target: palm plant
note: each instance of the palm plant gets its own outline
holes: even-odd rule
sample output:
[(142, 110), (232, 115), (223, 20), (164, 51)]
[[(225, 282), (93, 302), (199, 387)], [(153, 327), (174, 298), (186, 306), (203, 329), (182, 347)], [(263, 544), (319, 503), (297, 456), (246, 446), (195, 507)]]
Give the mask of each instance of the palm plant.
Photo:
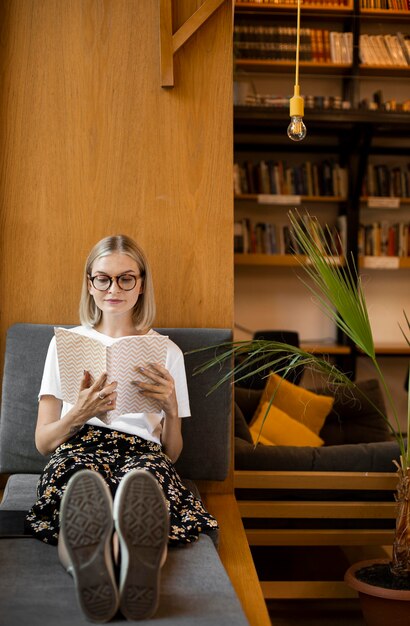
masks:
[[(398, 508), (393, 553), (390, 569), (395, 576), (410, 576), (410, 452), (407, 443), (410, 439), (410, 400), (408, 405), (407, 424), (407, 442), (401, 430), (395, 403), (382, 370), (377, 360), (371, 327), (361, 281), (353, 256), (342, 265), (332, 252), (335, 243), (328, 228), (322, 229), (317, 220), (309, 215), (304, 219), (296, 212), (290, 212), (289, 217), (298, 249), (306, 258), (302, 266), (309, 279), (302, 279), (307, 288), (312, 292), (322, 310), (371, 361), (391, 409), (393, 426), (386, 415), (382, 415), (399, 445), (400, 455), (400, 464), (396, 463), (397, 467), (398, 483), (396, 499)], [(296, 367), (302, 365), (322, 374), (334, 385), (344, 384), (355, 388), (356, 392), (363, 395), (361, 390), (343, 373), (325, 359), (317, 357), (296, 347), (279, 342), (259, 340), (231, 342), (215, 357), (209, 360), (198, 369), (198, 373), (230, 358), (235, 364), (229, 373), (218, 382), (218, 386), (233, 378), (237, 382), (269, 369), (285, 377)], [(410, 324), (404, 313), (407, 329), (402, 331), (409, 346)], [(379, 407), (374, 408), (380, 413)]]

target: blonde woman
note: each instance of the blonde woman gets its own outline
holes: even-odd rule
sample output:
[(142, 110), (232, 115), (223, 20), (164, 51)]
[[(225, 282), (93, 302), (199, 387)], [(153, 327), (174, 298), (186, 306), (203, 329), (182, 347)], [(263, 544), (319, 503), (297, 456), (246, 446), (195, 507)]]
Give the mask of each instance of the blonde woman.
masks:
[[(190, 416), (190, 412), (183, 353), (172, 341), (168, 340), (165, 367), (155, 363), (144, 369), (144, 382), (136, 383), (140, 393), (159, 402), (160, 410), (155, 413), (131, 413), (119, 416), (108, 425), (103, 417), (116, 407), (118, 381), (108, 380), (105, 373), (96, 380), (85, 370), (75, 405), (62, 401), (56, 342), (53, 337), (47, 354), (39, 397), (39, 406), (35, 440), (40, 453), (51, 456), (39, 480), (36, 502), (27, 515), (26, 522), (33, 536), (47, 543), (57, 544), (61, 562), (74, 577), (79, 602), (87, 619), (96, 622), (107, 622), (119, 611), (129, 620), (152, 617), (158, 605), (160, 569), (165, 560), (167, 545), (179, 545), (194, 541), (200, 532), (217, 526), (216, 520), (204, 509), (202, 504), (182, 483), (173, 465), (182, 451), (181, 418)], [(140, 336), (156, 332), (151, 328), (155, 315), (155, 303), (151, 272), (145, 255), (135, 241), (123, 235), (106, 237), (94, 246), (86, 260), (80, 306), (81, 325), (74, 332), (101, 339), (107, 346), (126, 336)], [(118, 574), (113, 556), (118, 552), (120, 564)]]

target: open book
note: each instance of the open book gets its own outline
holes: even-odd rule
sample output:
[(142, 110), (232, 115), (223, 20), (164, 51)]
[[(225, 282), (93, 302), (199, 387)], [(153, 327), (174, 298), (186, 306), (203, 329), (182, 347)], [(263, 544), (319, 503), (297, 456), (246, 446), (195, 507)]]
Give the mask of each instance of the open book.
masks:
[(84, 371), (89, 371), (94, 381), (104, 372), (108, 373), (107, 382), (118, 381), (116, 409), (109, 412), (100, 417), (103, 422), (110, 423), (118, 416), (126, 413), (159, 412), (160, 408), (157, 402), (140, 394), (137, 386), (133, 385), (131, 381), (151, 382), (136, 368), (145, 367), (151, 363), (157, 363), (164, 366), (166, 361), (168, 337), (156, 333), (127, 337), (117, 340), (113, 345), (106, 345), (100, 339), (87, 337), (72, 330), (56, 327), (55, 332), (63, 400), (73, 405), (77, 400)]

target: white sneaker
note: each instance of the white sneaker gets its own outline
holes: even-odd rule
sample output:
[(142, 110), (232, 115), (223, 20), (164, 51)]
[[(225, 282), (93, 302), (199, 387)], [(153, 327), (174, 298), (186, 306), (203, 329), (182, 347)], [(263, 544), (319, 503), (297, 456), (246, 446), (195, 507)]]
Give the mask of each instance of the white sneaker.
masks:
[(67, 485), (60, 507), (60, 532), (67, 551), (70, 564), (69, 571), (73, 574), (79, 603), (87, 619), (94, 622), (106, 622), (113, 618), (118, 609), (119, 596), (114, 573), (111, 550), (113, 528), (112, 507), (112, 499), (108, 486), (99, 473), (89, 470), (81, 470), (72, 476)]
[(162, 558), (168, 542), (169, 528), (169, 517), (165, 497), (155, 478), (148, 471), (133, 469), (122, 480), (115, 495), (113, 511), (115, 526), (120, 541), (121, 561), (119, 589), (120, 595), (120, 610), (128, 620), (138, 620), (152, 617), (157, 609), (159, 601), (159, 587)]

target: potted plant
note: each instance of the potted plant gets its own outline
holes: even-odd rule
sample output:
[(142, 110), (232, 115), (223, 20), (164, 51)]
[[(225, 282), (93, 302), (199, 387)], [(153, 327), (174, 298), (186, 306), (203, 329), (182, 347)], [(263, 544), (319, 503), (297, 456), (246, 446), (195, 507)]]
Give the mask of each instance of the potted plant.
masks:
[[(290, 212), (289, 217), (294, 240), (294, 249), (306, 258), (302, 265), (310, 281), (303, 280), (308, 289), (312, 292), (323, 310), (358, 348), (371, 360), (392, 412), (394, 428), (387, 416), (383, 415), (399, 446), (401, 463), (396, 463), (398, 484), (396, 495), (397, 506), (396, 527), (391, 561), (364, 562), (355, 565), (346, 572), (345, 581), (358, 591), (366, 623), (372, 626), (410, 625), (410, 453), (407, 442), (410, 438), (410, 400), (407, 415), (407, 441), (401, 430), (395, 403), (376, 357), (374, 342), (361, 281), (353, 257), (342, 264), (334, 253), (337, 243), (327, 227), (323, 229), (315, 218), (308, 215), (302, 217), (296, 212)], [(219, 356), (206, 362), (198, 371), (214, 366), (225, 359), (232, 359), (235, 364), (229, 374), (219, 381), (218, 386), (233, 377), (238, 381), (270, 369), (286, 378), (291, 370), (301, 365), (307, 366), (324, 374), (333, 385), (346, 384), (356, 388), (357, 393), (363, 393), (348, 377), (325, 359), (306, 353), (301, 349), (284, 343), (261, 340), (231, 342)], [(395, 599), (394, 603), (389, 599), (387, 616), (382, 613), (381, 603), (386, 596)], [(409, 345), (410, 322), (404, 313), (407, 334), (401, 329)], [(369, 607), (371, 597), (375, 598), (376, 609)], [(404, 609), (404, 614), (394, 617), (394, 611)]]

